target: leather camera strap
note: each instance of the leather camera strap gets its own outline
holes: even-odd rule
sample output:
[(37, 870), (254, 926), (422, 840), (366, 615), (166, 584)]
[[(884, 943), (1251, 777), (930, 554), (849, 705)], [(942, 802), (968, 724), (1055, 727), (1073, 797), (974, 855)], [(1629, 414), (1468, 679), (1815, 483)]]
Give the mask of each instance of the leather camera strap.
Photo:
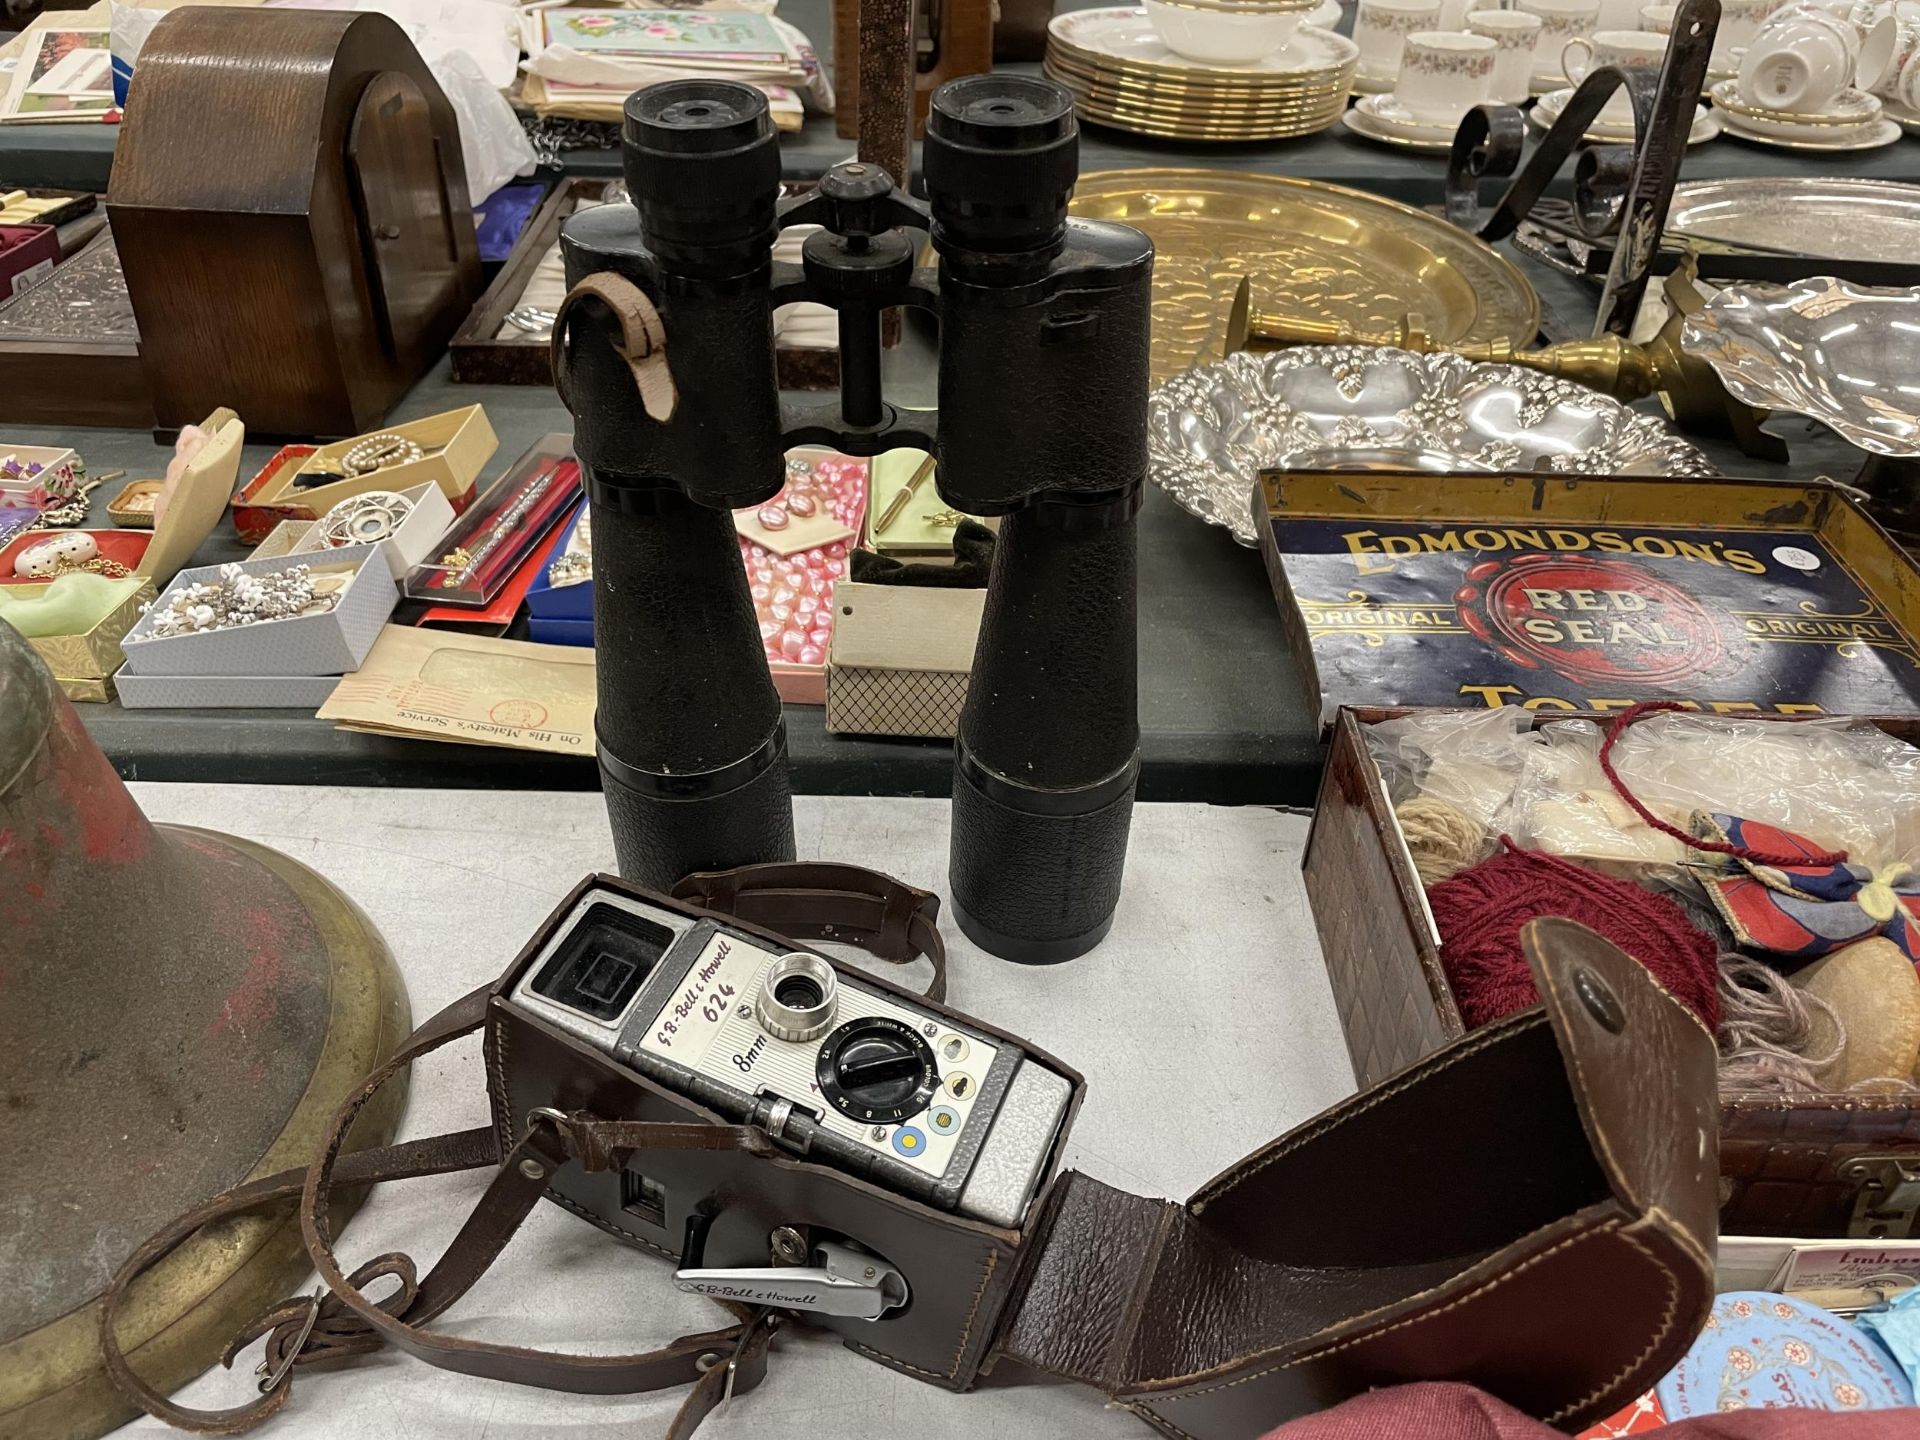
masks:
[[(389, 1343), (442, 1369), (576, 1393), (626, 1394), (692, 1384), (668, 1431), (669, 1440), (683, 1440), (726, 1397), (760, 1383), (778, 1314), (727, 1304), (738, 1324), (682, 1338), (656, 1351), (614, 1356), (566, 1354), (457, 1338), (421, 1328), (448, 1309), (482, 1276), (545, 1192), (553, 1170), (573, 1162), (593, 1171), (615, 1168), (632, 1152), (653, 1149), (773, 1149), (764, 1132), (749, 1126), (604, 1120), (586, 1113), (537, 1112), (505, 1155), (491, 1126), (342, 1155), (345, 1139), (362, 1108), (413, 1061), (484, 1027), (495, 982), (488, 982), (426, 1021), (341, 1105), (312, 1164), (238, 1185), (192, 1210), (149, 1239), (122, 1264), (103, 1294), (99, 1336), (107, 1371), (120, 1391), (141, 1409), (180, 1428), (204, 1434), (235, 1434), (255, 1426), (287, 1403), (293, 1370), (303, 1364), (374, 1351)], [(297, 1197), (304, 1241), (327, 1293), (285, 1300), (249, 1325), (227, 1348), (224, 1363), (257, 1337), (267, 1336), (260, 1399), (230, 1410), (212, 1411), (177, 1405), (138, 1377), (119, 1344), (119, 1323), (135, 1280), (203, 1227), (233, 1215)], [(924, 955), (935, 967), (930, 997), (945, 996), (944, 948), (937, 929), (938, 897), (878, 873), (847, 865), (790, 863), (697, 874), (677, 885), (674, 896), (791, 936), (863, 945), (880, 958), (903, 963)], [(333, 1188), (487, 1167), (499, 1167), (466, 1223), (423, 1279), (407, 1255), (388, 1252), (345, 1274), (333, 1252), (329, 1208)], [(368, 1300), (364, 1288), (389, 1277), (397, 1288), (381, 1301)]]

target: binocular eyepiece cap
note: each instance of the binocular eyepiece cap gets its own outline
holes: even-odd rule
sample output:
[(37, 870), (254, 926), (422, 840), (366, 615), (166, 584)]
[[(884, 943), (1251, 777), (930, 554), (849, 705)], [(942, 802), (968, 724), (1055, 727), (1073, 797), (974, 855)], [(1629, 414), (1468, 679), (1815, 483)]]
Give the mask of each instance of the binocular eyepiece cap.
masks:
[(932, 99), (929, 126), (943, 141), (985, 148), (1006, 150), (1043, 148), (1073, 134), (1075, 126), (1070, 95), (1058, 84), (1036, 77), (992, 73), (961, 78), (941, 86)]
[(753, 86), (729, 81), (690, 79), (660, 83), (631, 94), (623, 107), (623, 171), (646, 244), (676, 268), (691, 273), (733, 274), (770, 249), (774, 235), (780, 178), (779, 142), (765, 94)]
[(733, 82), (688, 79), (656, 84), (631, 94), (624, 105), (623, 139), (627, 145), (658, 153), (707, 157), (724, 154), (777, 138), (766, 97), (755, 87)]
[(962, 249), (1002, 253), (1044, 249), (1063, 233), (1068, 204), (1078, 169), (1078, 131), (1070, 94), (1054, 81), (1032, 76), (989, 74), (958, 79), (941, 86), (933, 95), (926, 128), (923, 167), (937, 238)]

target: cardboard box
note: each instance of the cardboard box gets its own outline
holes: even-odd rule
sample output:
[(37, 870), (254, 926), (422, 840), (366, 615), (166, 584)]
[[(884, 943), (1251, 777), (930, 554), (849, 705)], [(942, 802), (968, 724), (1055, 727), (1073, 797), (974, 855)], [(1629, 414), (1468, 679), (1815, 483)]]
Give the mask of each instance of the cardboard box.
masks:
[[(397, 602), (398, 594), (377, 544), (336, 550), (325, 557), (324, 568), (345, 567), (352, 575), (334, 610), (325, 613), (176, 636), (152, 636), (152, 610), (121, 641), (127, 673), (153, 676), (304, 677), (340, 674), (358, 669)], [(183, 570), (160, 599), (194, 583), (218, 579), (222, 566)], [(288, 556), (237, 562), (243, 573), (277, 573), (294, 563)]]
[[(388, 538), (378, 543), (396, 583), (414, 566), (436, 553), (437, 544), (455, 520), (455, 511), (438, 485), (428, 482), (397, 492), (414, 504), (404, 520)], [(320, 525), (317, 521), (304, 527), (298, 539), (287, 553), (297, 555), (333, 553), (319, 540)]]
[(316, 522), (304, 520), (286, 520), (277, 524), (255, 548), (250, 558), (263, 559), (289, 555), (308, 533)]
[(233, 499), (234, 524), (243, 543), (258, 543), (283, 519), (316, 520), (341, 499), (377, 490), (404, 490), (425, 482), (437, 485), (457, 514), (471, 504), (479, 475), (499, 445), (482, 406), (474, 405), (374, 431), (413, 440), (427, 452), (420, 460), (385, 468), (371, 474), (298, 489), (293, 478), (317, 462), (339, 462), (365, 435), (323, 446), (288, 446), (277, 452)]
[[(186, 468), (168, 506), (164, 519), (150, 531), (113, 529), (58, 533), (85, 533), (94, 539), (101, 555), (125, 565), (163, 590), (215, 527), (231, 495), (246, 434), (244, 425), (231, 410), (221, 409), (202, 422), (209, 435), (208, 443)], [(26, 583), (14, 574), (14, 562), (20, 552), (49, 538), (52, 532), (29, 531), (0, 547), (0, 583)]]
[(25, 503), (44, 510), (50, 503), (71, 495), (76, 484), (76, 471), (81, 462), (73, 448), (0, 444), (0, 465), (16, 460), (24, 470), (27, 466), (37, 464), (42, 468), (33, 475), (10, 476), (0, 471), (0, 503)]
[(940, 738), (954, 737), (967, 691), (986, 590), (840, 583), (835, 587), (835, 617), (827, 677), (825, 726), (830, 733)]
[[(119, 641), (137, 622), (145, 605), (154, 600), (155, 592), (150, 583), (145, 583), (85, 634), (33, 637), (28, 642), (39, 653), (71, 700), (102, 702), (112, 697), (109, 678), (122, 664)], [(34, 585), (47, 586), (51, 581), (38, 581)]]
[(0, 225), (0, 298), (20, 295), (50, 274), (61, 258), (61, 247), (56, 228), (49, 224), (13, 224)]
[(339, 682), (341, 676), (186, 676), (129, 674), (123, 671), (114, 681), (123, 708), (282, 708), (313, 712), (323, 704)]

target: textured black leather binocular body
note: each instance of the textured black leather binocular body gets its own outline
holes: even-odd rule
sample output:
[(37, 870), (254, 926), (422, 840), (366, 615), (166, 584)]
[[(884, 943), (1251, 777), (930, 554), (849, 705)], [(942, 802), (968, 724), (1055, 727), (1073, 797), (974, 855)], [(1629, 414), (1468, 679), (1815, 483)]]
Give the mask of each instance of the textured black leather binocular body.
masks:
[[(1117, 903), (1137, 771), (1135, 525), (1145, 478), (1151, 242), (1129, 227), (1066, 217), (1077, 166), (1077, 128), (1067, 92), (1045, 79), (987, 75), (951, 82), (935, 94), (924, 150), (927, 203), (907, 199), (879, 167), (845, 162), (805, 195), (780, 201), (778, 141), (762, 94), (733, 82), (675, 81), (636, 93), (626, 105), (623, 158), (632, 203), (577, 214), (562, 230), (571, 302), (556, 329), (556, 372), (571, 409), (594, 518), (600, 754), (622, 874), (660, 888), (689, 871), (792, 857), (793, 838), (780, 706), (767, 672), (727, 510), (763, 503), (781, 490), (787, 448), (816, 443), (861, 457), (909, 446), (932, 451), (941, 499), (965, 513), (1003, 517), (971, 686), (957, 741), (950, 884), (960, 925), (989, 951), (1020, 961), (1065, 960), (1104, 936)], [(782, 406), (770, 323), (775, 307), (805, 299), (837, 310), (842, 380), (838, 401), (811, 410)], [(896, 411), (880, 390), (881, 315), (898, 306), (932, 314), (940, 331), (938, 411)], [(779, 230), (816, 223), (798, 266), (771, 259)], [(636, 401), (642, 331), (657, 336), (653, 401)], [(912, 231), (930, 230), (939, 266), (919, 267)], [(643, 295), (644, 327), (607, 295)]]

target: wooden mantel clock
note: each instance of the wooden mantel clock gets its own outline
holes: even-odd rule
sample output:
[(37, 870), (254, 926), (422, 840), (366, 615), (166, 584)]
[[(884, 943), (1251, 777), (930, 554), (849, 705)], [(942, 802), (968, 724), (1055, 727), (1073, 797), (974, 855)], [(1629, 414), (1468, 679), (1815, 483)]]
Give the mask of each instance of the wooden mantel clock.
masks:
[(482, 290), (477, 245), (455, 113), (410, 40), (392, 20), (376, 13), (187, 7), (156, 24), (140, 55), (122, 122), (107, 207), (139, 330), (159, 429), (174, 429), (226, 404), (236, 410), (254, 435), (339, 437), (372, 429), (436, 359)]

